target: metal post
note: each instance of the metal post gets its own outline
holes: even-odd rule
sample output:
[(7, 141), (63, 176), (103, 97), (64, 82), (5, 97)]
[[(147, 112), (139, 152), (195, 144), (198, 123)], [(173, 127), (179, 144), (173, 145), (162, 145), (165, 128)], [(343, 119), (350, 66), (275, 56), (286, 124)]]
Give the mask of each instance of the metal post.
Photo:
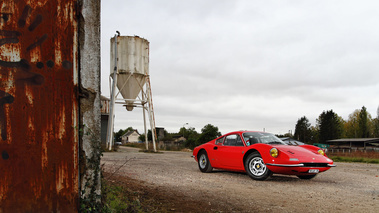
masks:
[(143, 100), (142, 107), (143, 112), (144, 126), (145, 142), (146, 146), (146, 150), (150, 149), (148, 147), (148, 138), (146, 124), (146, 120), (145, 109), (146, 111), (145, 104), (146, 106), (145, 95), (143, 89), (142, 90), (142, 102)]
[(154, 152), (157, 152), (156, 147), (155, 138), (156, 140), (155, 120), (154, 117), (154, 113), (152, 103), (152, 95), (151, 90), (149, 77), (147, 75), (147, 84), (146, 82), (147, 90), (147, 96), (149, 108), (148, 108), (150, 124), (151, 128), (152, 136), (152, 140), (153, 144)]
[(109, 150), (112, 150), (112, 146), (114, 141), (113, 135), (114, 121), (114, 114), (115, 96), (115, 92), (116, 88), (118, 71), (117, 68), (117, 37), (119, 36), (119, 32), (117, 30), (118, 35), (116, 35), (114, 36), (115, 42), (115, 48), (114, 46), (115, 52), (115, 64), (113, 73), (113, 77), (112, 88), (110, 98), (110, 108), (108, 124), (107, 135), (107, 144), (109, 148)]

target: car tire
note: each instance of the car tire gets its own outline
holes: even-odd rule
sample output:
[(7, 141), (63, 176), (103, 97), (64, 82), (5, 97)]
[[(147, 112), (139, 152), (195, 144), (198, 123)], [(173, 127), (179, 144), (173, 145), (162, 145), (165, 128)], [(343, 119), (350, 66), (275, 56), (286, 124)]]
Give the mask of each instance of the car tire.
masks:
[(204, 173), (208, 173), (212, 171), (213, 169), (213, 168), (210, 163), (206, 151), (201, 151), (198, 158), (198, 164), (200, 171)]
[(313, 175), (297, 175), (298, 178), (303, 179), (311, 179), (315, 177), (317, 175), (315, 174)]
[(272, 173), (267, 167), (264, 163), (263, 159), (259, 153), (258, 152), (254, 152), (250, 154), (249, 154), (244, 163), (245, 165), (245, 169), (247, 173), (252, 179), (261, 181), (265, 180), (271, 176), (273, 174)]

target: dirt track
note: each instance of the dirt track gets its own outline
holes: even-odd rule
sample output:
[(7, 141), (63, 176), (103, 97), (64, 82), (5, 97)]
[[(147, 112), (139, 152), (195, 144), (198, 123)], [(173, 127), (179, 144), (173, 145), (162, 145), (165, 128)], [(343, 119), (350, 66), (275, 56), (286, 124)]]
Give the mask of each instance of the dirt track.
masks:
[(172, 211), (179, 212), (214, 212), (218, 211), (227, 212), (349, 212), (378, 212), (379, 206), (379, 165), (375, 164), (351, 163), (336, 163), (338, 167), (332, 168), (326, 172), (320, 174), (312, 180), (301, 180), (294, 176), (285, 176), (275, 175), (266, 181), (254, 181), (245, 174), (225, 171), (215, 171), (211, 173), (200, 173), (197, 164), (191, 157), (192, 153), (188, 152), (165, 152), (157, 154), (139, 152), (134, 148), (121, 147), (117, 153), (104, 153), (102, 160), (104, 170), (110, 174), (120, 168), (113, 176), (133, 182), (134, 187), (139, 186), (153, 194), (163, 202), (168, 202)]

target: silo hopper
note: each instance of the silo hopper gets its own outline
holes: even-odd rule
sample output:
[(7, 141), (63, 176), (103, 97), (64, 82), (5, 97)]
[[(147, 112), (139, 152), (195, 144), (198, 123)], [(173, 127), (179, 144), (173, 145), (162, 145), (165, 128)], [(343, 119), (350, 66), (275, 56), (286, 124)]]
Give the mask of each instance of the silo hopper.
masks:
[[(119, 36), (117, 39), (117, 64), (118, 72), (117, 83), (117, 87), (122, 96), (125, 101), (127, 110), (132, 111), (135, 106), (134, 102), (143, 88), (145, 84), (149, 74), (149, 42), (145, 39), (141, 38), (137, 36)], [(115, 65), (115, 55), (114, 44), (115, 40), (113, 37), (111, 40), (111, 64), (110, 62), (111, 70), (111, 77), (113, 77), (113, 72)]]

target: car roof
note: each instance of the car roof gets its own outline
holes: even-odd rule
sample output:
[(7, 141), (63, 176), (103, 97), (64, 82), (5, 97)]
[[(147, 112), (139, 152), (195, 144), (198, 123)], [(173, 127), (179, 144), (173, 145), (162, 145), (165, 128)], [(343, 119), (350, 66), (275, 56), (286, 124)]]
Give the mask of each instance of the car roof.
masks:
[(242, 133), (252, 132), (261, 133), (259, 132), (263, 133), (267, 133), (268, 132), (256, 131), (242, 130), (238, 130), (240, 131), (235, 131), (224, 134), (221, 136), (220, 137), (224, 136), (225, 135), (235, 134)]

